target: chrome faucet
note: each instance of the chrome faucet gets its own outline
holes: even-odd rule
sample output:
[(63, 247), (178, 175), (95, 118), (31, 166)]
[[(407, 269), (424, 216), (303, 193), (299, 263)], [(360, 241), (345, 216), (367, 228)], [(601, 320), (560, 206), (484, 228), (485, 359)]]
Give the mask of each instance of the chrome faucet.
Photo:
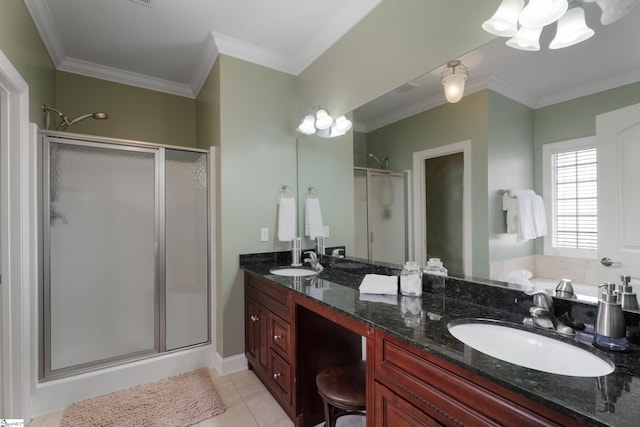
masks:
[(553, 330), (563, 335), (569, 336), (573, 336), (574, 332), (572, 328), (566, 325), (556, 318), (553, 312), (553, 298), (543, 290), (528, 291), (527, 294), (533, 297), (534, 306), (529, 309), (531, 317), (526, 317), (523, 320), (523, 324), (534, 327)]
[(321, 272), (325, 268), (321, 265), (315, 252), (311, 251), (308, 251), (304, 253), (310, 257), (304, 259), (304, 263), (309, 263), (311, 267), (312, 268), (316, 271)]

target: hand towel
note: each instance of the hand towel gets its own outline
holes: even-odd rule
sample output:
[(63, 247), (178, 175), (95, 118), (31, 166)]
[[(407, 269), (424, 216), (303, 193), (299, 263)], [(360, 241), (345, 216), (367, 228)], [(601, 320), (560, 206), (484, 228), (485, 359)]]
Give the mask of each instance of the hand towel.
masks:
[(319, 199), (315, 197), (306, 198), (305, 209), (305, 235), (313, 239), (319, 236), (324, 237), (324, 230)]
[(296, 212), (295, 199), (292, 197), (280, 197), (278, 204), (278, 241), (290, 241), (296, 237)]
[(533, 199), (534, 224), (536, 232), (536, 237), (542, 237), (547, 235), (546, 215), (544, 202), (541, 196), (535, 195)]
[(389, 276), (374, 274), (366, 274), (359, 287), (360, 293), (375, 294), (397, 295), (398, 291), (398, 276)]
[(517, 215), (518, 218), (517, 241), (525, 241), (533, 239), (537, 237), (534, 221), (533, 199), (536, 194), (532, 192), (530, 193), (523, 193), (517, 196), (517, 204), (518, 208)]

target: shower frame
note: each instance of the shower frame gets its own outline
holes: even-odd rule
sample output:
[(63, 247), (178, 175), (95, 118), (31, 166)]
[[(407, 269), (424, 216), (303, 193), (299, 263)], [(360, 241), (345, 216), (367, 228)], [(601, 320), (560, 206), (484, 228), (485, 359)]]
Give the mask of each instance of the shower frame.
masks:
[[(39, 130), (38, 135), (37, 157), (38, 183), (38, 198), (40, 205), (38, 212), (38, 234), (39, 252), (42, 258), (38, 290), (38, 312), (42, 314), (38, 329), (38, 369), (39, 381), (49, 381), (146, 359), (212, 344), (211, 311), (211, 265), (206, 262), (206, 287), (207, 301), (206, 314), (207, 334), (206, 341), (170, 350), (166, 350), (166, 286), (165, 209), (161, 208), (165, 203), (165, 150), (172, 150), (206, 154), (207, 186), (210, 185), (208, 150), (140, 141), (112, 138), (50, 130)], [(154, 307), (154, 345), (153, 349), (121, 355), (59, 369), (51, 370), (51, 314), (49, 281), (50, 267), (50, 239), (51, 233), (49, 217), (50, 197), (50, 141), (86, 147), (111, 148), (116, 147), (120, 151), (155, 152), (155, 214), (154, 212), (156, 246), (154, 250), (155, 265), (154, 270), (154, 288), (155, 292)], [(209, 209), (210, 203), (210, 193), (208, 188), (206, 192), (207, 219), (205, 232), (208, 237), (212, 226)], [(211, 240), (206, 238), (207, 261), (211, 252)]]

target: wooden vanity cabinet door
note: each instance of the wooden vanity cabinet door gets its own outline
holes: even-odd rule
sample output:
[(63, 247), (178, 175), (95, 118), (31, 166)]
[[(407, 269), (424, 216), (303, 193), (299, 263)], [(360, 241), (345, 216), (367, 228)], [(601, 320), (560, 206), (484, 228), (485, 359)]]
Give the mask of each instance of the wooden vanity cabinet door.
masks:
[(246, 314), (245, 319), (245, 352), (249, 362), (258, 373), (267, 373), (268, 369), (268, 348), (269, 344), (268, 337), (268, 314), (262, 306), (251, 298), (247, 298), (245, 310)]

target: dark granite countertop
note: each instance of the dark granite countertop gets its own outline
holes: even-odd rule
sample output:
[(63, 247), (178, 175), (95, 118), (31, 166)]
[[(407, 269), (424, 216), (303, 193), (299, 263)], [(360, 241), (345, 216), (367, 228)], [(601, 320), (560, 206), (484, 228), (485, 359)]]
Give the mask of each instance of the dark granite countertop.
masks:
[[(509, 322), (519, 326), (529, 307), (521, 289), (500, 282), (484, 283), (448, 278), (445, 289), (435, 289), (419, 298), (387, 295), (383, 296), (360, 294), (357, 288), (366, 273), (400, 275), (398, 265), (370, 264), (360, 260), (323, 257), (324, 272), (314, 278), (295, 278), (272, 275), (269, 270), (273, 267), (289, 265), (288, 253), (240, 255), (240, 267), (250, 273), (259, 275), (328, 306), (413, 345), (540, 403), (572, 417), (587, 425), (632, 426), (638, 425), (640, 418), (640, 346), (632, 345), (630, 351), (624, 353), (602, 352), (590, 345), (591, 335), (579, 332), (574, 340), (536, 329), (540, 333), (577, 345), (610, 359), (616, 366), (615, 371), (607, 376), (594, 378), (564, 376), (537, 371), (502, 361), (467, 347), (448, 332), (447, 325), (451, 321), (470, 318), (486, 318)], [(596, 307), (576, 302), (556, 300), (556, 313), (562, 309), (573, 320), (587, 324), (595, 318)], [(624, 313), (629, 323), (639, 321), (633, 314)]]

